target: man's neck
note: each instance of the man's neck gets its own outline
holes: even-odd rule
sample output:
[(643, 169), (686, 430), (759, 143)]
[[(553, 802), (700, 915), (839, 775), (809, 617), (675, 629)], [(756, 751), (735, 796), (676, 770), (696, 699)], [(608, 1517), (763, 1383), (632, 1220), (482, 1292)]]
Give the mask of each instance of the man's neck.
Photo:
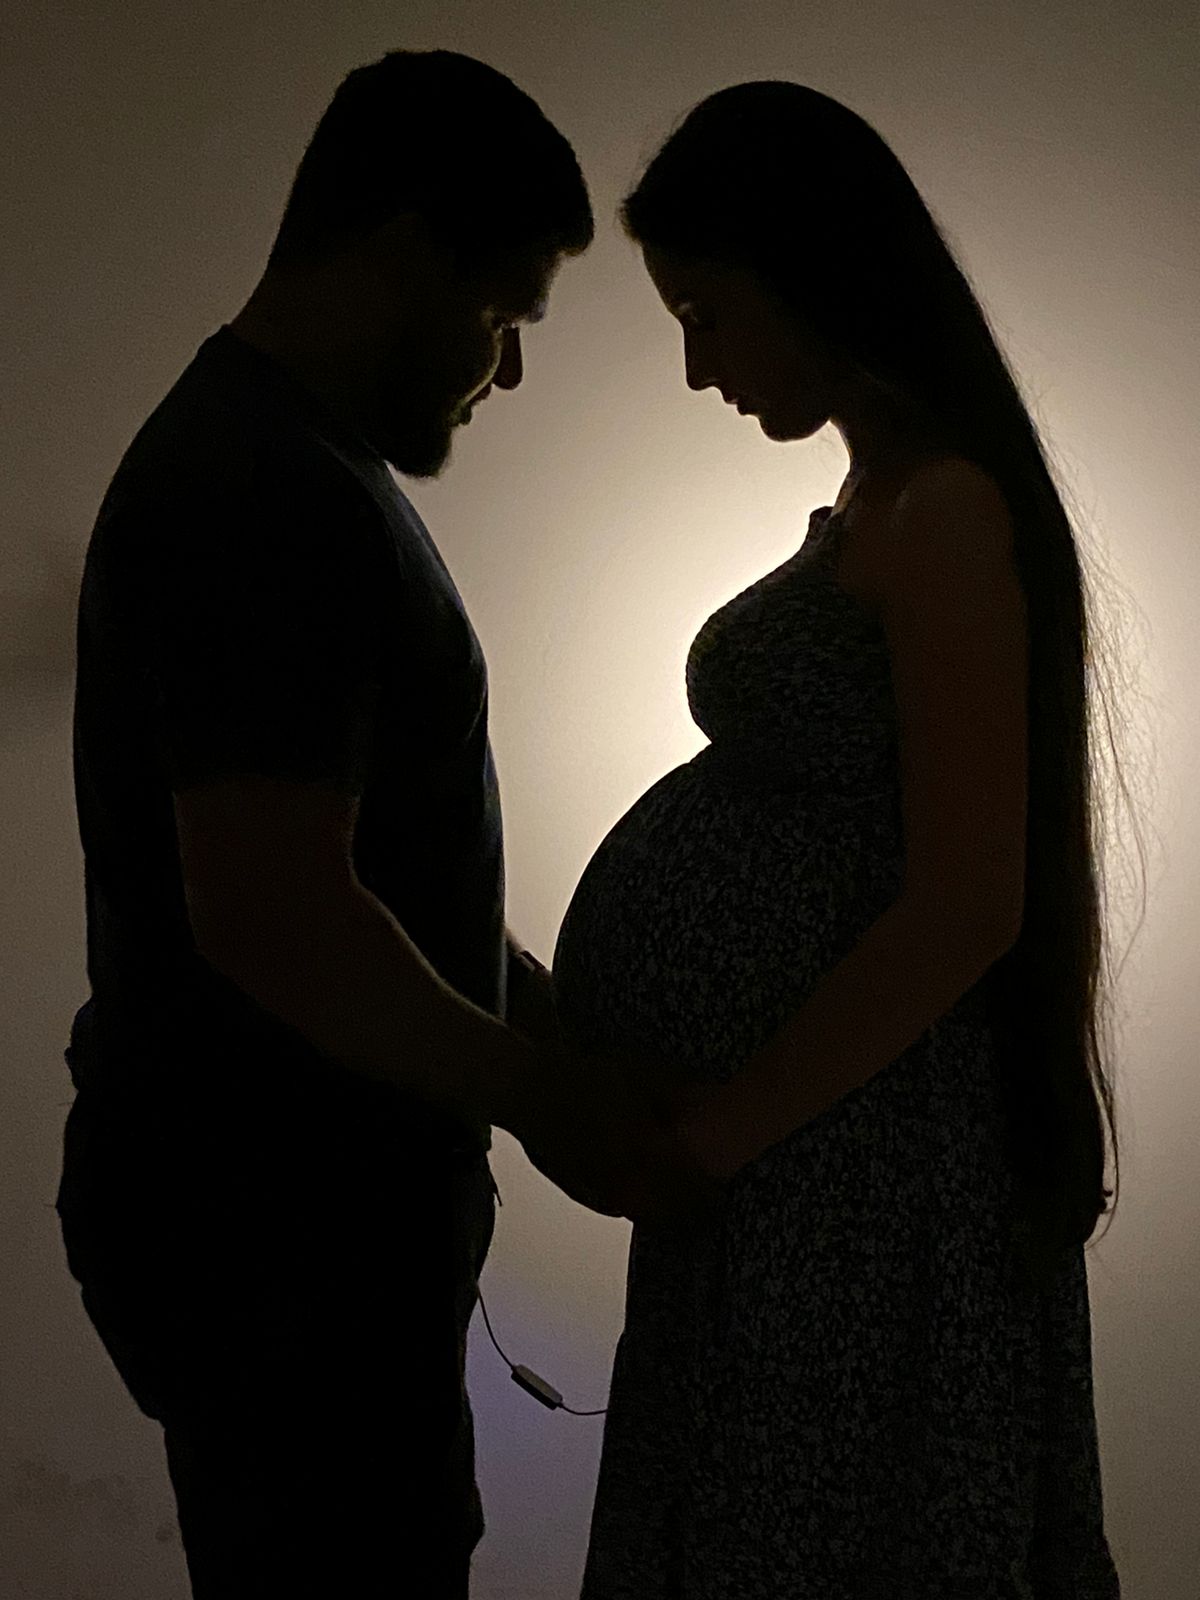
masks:
[(359, 354), (362, 344), (355, 340), (345, 313), (337, 314), (316, 295), (280, 290), (265, 278), (238, 314), (229, 321), (230, 332), (275, 363), (359, 435), (364, 429), (356, 398), (364, 391)]

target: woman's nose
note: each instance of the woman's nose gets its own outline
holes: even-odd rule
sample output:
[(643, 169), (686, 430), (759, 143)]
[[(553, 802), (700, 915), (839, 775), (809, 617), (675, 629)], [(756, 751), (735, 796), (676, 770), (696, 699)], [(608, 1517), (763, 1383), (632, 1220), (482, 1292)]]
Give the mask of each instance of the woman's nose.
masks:
[(695, 391), (700, 391), (715, 384), (708, 362), (699, 360), (695, 344), (685, 338), (684, 351), (685, 375), (688, 386)]

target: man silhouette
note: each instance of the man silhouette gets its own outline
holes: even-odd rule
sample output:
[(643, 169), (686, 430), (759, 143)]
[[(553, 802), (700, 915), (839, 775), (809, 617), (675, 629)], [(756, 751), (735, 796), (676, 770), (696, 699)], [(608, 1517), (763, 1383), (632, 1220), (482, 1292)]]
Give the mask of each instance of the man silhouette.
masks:
[(505, 933), (500, 807), (488, 739), (485, 663), (459, 596), (430, 536), (386, 469), (433, 477), (479, 401), (522, 380), (521, 324), (540, 315), (559, 262), (588, 246), (594, 223), (571, 146), (508, 78), (462, 55), (397, 51), (345, 78), (303, 157), (265, 274), (242, 312), (207, 341), (132, 442), (108, 490), (89, 547), (80, 600), (75, 737), (77, 804), (85, 861), (90, 999), (76, 1017), (67, 1054), (75, 1086), (58, 1201), (70, 1266), (106, 1348), (143, 1412), (160, 1422), (195, 1596), (463, 1596), (483, 1524), (464, 1374), (466, 1332), (493, 1226), (490, 1123), (513, 1131), (542, 1170), (579, 1201), (616, 1216), (703, 1183), (684, 1153), (618, 1085), (568, 1084), (556, 1049), (548, 984)]

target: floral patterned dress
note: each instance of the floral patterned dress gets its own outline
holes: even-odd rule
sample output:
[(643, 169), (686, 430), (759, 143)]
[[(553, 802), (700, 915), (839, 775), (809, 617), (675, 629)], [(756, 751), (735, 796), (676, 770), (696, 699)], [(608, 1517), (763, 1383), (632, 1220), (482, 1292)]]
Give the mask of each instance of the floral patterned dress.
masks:
[[(1032, 1297), (1012, 1281), (1005, 1220), (1012, 1182), (1004, 1160), (998, 1057), (983, 980), (887, 1068), (738, 1172), (719, 1218), (699, 1230), (632, 1235), (624, 1328), (616, 1350), (581, 1600), (1118, 1600), (1120, 1583), (1105, 1539), (1092, 1380), (1088, 1287), (1082, 1247), (1067, 1254), (1051, 1292)], [(606, 837), (583, 876), (560, 931), (553, 969), (561, 1018), (579, 1047), (665, 1061), (696, 1082), (726, 1082), (898, 895), (903, 865), (897, 725), (885, 636), (877, 617), (839, 583), (834, 568), (841, 518), (821, 508), (798, 554), (714, 614), (693, 643), (687, 669), (689, 704), (710, 745), (652, 787)]]

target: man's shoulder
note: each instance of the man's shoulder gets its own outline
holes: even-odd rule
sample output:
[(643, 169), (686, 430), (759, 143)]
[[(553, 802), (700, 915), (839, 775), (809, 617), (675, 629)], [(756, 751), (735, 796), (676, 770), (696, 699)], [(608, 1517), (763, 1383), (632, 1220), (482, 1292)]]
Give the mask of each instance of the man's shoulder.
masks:
[[(214, 362), (203, 360), (204, 348), (149, 414), (123, 454), (100, 505), (93, 542), (101, 554), (129, 548), (148, 529), (183, 526), (261, 530), (267, 540), (275, 528), (284, 539), (302, 540), (306, 530), (326, 529), (346, 539), (356, 530), (382, 529), (389, 510), (386, 484), (313, 426), (309, 419), (272, 396), (248, 392)], [(404, 516), (416, 516), (406, 500)]]

